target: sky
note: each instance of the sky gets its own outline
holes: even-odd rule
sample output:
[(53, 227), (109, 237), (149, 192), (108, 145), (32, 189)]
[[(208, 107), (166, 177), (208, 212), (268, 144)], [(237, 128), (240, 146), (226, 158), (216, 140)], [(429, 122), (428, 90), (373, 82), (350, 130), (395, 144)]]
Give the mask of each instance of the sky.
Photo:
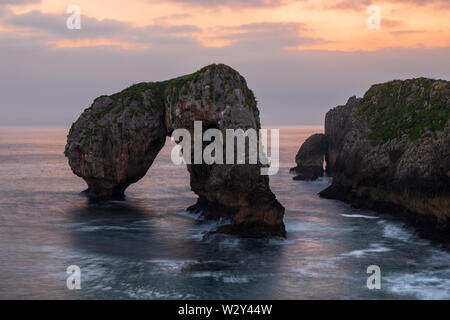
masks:
[[(352, 96), (362, 96), (371, 85), (391, 80), (424, 77), (450, 80), (450, 0), (442, 0), (175, 0), (0, 0), (0, 125), (69, 126), (97, 96), (114, 93), (138, 82), (164, 80), (193, 72), (210, 63), (225, 63), (240, 72), (256, 95), (263, 125), (322, 125), (326, 111), (344, 103)], [(80, 8), (81, 29), (69, 29), (65, 23), (71, 14), (66, 11), (71, 4)], [(376, 6), (380, 12), (379, 28), (368, 28), (367, 20), (374, 26), (374, 11), (367, 12), (369, 6)]]

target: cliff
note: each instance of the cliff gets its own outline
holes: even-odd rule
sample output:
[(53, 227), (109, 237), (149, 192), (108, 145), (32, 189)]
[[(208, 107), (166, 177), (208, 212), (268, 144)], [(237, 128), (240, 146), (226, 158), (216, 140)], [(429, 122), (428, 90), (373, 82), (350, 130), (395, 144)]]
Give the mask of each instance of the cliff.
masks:
[(327, 113), (325, 121), (325, 134), (329, 149), (324, 154), (327, 161), (327, 171), (332, 175), (333, 181), (331, 186), (319, 194), (323, 197), (344, 200), (359, 206), (374, 208), (388, 208), (392, 211), (408, 213), (413, 221), (429, 223), (441, 229), (448, 230), (450, 214), (450, 82), (423, 78), (402, 81), (393, 81), (372, 86), (362, 98), (351, 97), (346, 105), (336, 107)]
[[(101, 96), (94, 101), (91, 107), (87, 108), (73, 125), (69, 132), (65, 152), (73, 172), (84, 179), (88, 185), (86, 192), (90, 198), (102, 199), (119, 198), (123, 197), (126, 188), (144, 176), (173, 130), (181, 128), (187, 129), (193, 137), (194, 121), (202, 121), (203, 129), (215, 128), (224, 133), (226, 129), (260, 129), (259, 112), (253, 92), (248, 88), (245, 79), (236, 71), (226, 65), (210, 65), (192, 74), (161, 82), (139, 83), (111, 96)], [(188, 164), (191, 188), (199, 197), (197, 203), (188, 209), (202, 214), (207, 218), (231, 218), (234, 223), (217, 231), (237, 234), (250, 237), (285, 236), (285, 230), (283, 222), (284, 209), (276, 199), (269, 187), (269, 178), (260, 174), (261, 164), (243, 165), (210, 164)]]

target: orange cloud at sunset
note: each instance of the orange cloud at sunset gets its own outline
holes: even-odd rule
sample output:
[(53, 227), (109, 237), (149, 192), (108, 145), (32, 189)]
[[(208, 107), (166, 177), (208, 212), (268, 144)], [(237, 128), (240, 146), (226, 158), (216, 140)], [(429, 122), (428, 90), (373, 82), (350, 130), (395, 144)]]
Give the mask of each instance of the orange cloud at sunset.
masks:
[[(255, 39), (271, 30), (266, 29), (262, 30), (246, 29), (245, 26), (266, 24), (273, 25), (298, 25), (297, 31), (290, 27), (287, 34), (281, 29), (277, 29), (278, 36), (286, 40), (281, 46), (284, 50), (331, 50), (344, 51), (375, 50), (391, 47), (415, 48), (424, 47), (430, 48), (450, 46), (450, 6), (448, 1), (388, 0), (371, 2), (381, 8), (381, 30), (368, 30), (366, 26), (368, 1), (337, 0), (333, 1), (284, 0), (274, 1), (254, 0), (248, 1), (226, 0), (221, 1), (183, 0), (162, 1), (158, 0), (132, 0), (125, 2), (117, 0), (79, 0), (75, 3), (81, 8), (82, 16), (102, 21), (106, 19), (119, 22), (129, 27), (128, 34), (133, 38), (133, 30), (144, 30), (149, 26), (156, 27), (190, 26), (196, 29), (183, 30), (182, 28), (166, 37), (186, 37), (195, 39), (205, 47), (214, 47), (219, 48), (231, 45), (240, 39)], [(65, 14), (67, 3), (55, 0), (32, 1), (16, 5), (11, 1), (7, 8), (15, 15), (23, 15), (35, 10), (45, 14)], [(114, 38), (114, 33), (102, 36), (102, 41), (91, 39), (87, 28), (84, 40), (73, 41), (70, 34), (56, 37), (47, 42), (84, 46), (88, 43), (92, 45), (117, 44), (118, 40)], [(148, 47), (152, 44), (143, 40), (139, 44), (119, 46), (125, 50), (130, 50)], [(7, 28), (4, 22), (0, 32), (11, 32), (11, 28)], [(300, 38), (309, 40), (295, 42)]]
[(150, 47), (149, 45), (145, 46), (145, 45), (138, 44), (126, 42), (114, 41), (102, 38), (98, 39), (90, 39), (72, 40), (50, 41), (48, 43), (58, 48), (75, 48), (86, 47), (107, 46), (111, 46), (116, 47), (127, 50), (130, 49), (136, 50), (137, 49), (146, 49)]

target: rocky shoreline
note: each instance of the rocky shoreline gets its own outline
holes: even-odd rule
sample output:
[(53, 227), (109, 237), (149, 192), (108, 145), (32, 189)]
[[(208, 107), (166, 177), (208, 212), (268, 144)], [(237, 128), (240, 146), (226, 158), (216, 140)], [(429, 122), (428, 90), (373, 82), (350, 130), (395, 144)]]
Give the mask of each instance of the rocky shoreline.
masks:
[[(326, 114), (325, 125), (325, 133), (322, 138), (311, 145), (312, 139), (305, 142), (308, 148), (301, 147), (297, 156), (297, 168), (310, 164), (313, 159), (318, 166), (318, 159), (322, 156), (326, 163), (326, 172), (333, 177), (332, 185), (320, 193), (321, 197), (345, 201), (359, 207), (388, 211), (403, 217), (422, 231), (432, 237), (448, 241), (450, 230), (450, 81), (420, 78), (402, 81), (398, 80), (372, 86), (362, 98), (351, 97), (345, 105), (334, 108)], [(324, 151), (322, 139), (326, 140), (327, 146)]]

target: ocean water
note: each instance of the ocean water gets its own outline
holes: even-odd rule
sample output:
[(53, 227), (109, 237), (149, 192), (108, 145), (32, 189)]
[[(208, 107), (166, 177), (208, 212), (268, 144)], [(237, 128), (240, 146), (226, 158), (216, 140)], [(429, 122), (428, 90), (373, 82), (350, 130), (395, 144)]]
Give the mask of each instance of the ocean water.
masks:
[[(170, 160), (171, 141), (167, 143), (145, 177), (128, 189), (126, 201), (112, 201), (101, 204), (90, 204), (80, 193), (86, 186), (83, 180), (73, 175), (63, 154), (67, 128), (0, 128), (0, 298), (38, 299), (450, 299), (450, 254), (439, 245), (423, 239), (390, 215), (354, 208), (341, 202), (319, 198), (316, 194), (331, 183), (329, 177), (313, 182), (293, 181), (288, 169), (294, 165), (294, 157), (301, 143), (312, 133), (321, 131), (320, 127), (283, 127), (280, 131), (280, 172), (270, 178), (271, 188), (286, 209), (285, 221), (288, 239), (252, 240), (228, 236), (202, 237), (205, 233), (223, 222), (203, 221), (197, 216), (186, 213), (184, 209), (195, 202), (196, 196), (190, 191), (188, 171), (182, 166), (174, 166)], [(68, 290), (66, 268), (75, 264), (81, 269), (81, 290)], [(366, 285), (369, 265), (378, 265), (381, 271), (381, 289), (369, 290)]]

